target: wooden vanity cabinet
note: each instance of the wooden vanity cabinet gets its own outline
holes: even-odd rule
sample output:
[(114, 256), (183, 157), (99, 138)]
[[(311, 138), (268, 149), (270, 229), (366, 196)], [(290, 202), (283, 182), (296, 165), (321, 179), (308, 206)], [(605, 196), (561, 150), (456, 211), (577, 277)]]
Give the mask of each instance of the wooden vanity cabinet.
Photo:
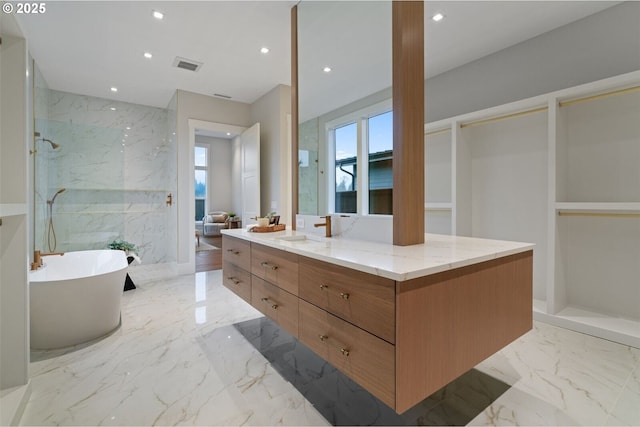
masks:
[(395, 346), (345, 321), (312, 304), (300, 299), (299, 306), (299, 340), (310, 348), (316, 353), (355, 381), (390, 407), (395, 408)]
[(223, 262), (228, 262), (233, 264), (246, 271), (251, 271), (251, 246), (250, 242), (240, 239), (227, 236), (223, 236), (222, 242), (223, 250), (223, 254), (222, 258)]
[(298, 309), (298, 297), (275, 285), (253, 275), (251, 280), (251, 303), (254, 307), (277, 323), (294, 337), (298, 338), (298, 318), (299, 314)]
[(226, 261), (223, 264), (223, 285), (235, 293), (247, 302), (251, 303), (251, 274), (247, 271), (230, 262)]
[(385, 278), (301, 256), (299, 260), (299, 294), (301, 298), (391, 343), (395, 343), (395, 281)]
[(297, 296), (298, 294), (298, 255), (254, 243), (251, 243), (251, 273), (256, 276), (281, 288)]
[(532, 328), (532, 288), (533, 254), (531, 250), (405, 281), (396, 281), (224, 235), (223, 240), (223, 284), (247, 301), (372, 394), (399, 413), (404, 412), (458, 377)]
[(222, 257), (223, 261), (223, 285), (239, 296), (248, 303), (251, 303), (251, 276), (250, 272), (251, 252), (251, 243), (244, 240), (226, 236), (223, 236), (222, 241), (223, 253)]

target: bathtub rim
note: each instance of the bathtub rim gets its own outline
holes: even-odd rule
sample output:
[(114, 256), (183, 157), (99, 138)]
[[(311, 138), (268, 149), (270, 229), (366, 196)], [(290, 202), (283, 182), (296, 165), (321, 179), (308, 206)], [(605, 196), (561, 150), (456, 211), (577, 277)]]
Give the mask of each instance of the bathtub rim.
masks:
[[(98, 277), (128, 268), (128, 263), (126, 254), (124, 251), (108, 249), (95, 249), (93, 250), (85, 250), (65, 252), (64, 255), (46, 255), (43, 259), (44, 266), (36, 270), (29, 271), (28, 280), (29, 285), (48, 284), (52, 285), (57, 282), (64, 282), (72, 280), (86, 279), (93, 277)], [(95, 274), (87, 274), (84, 272), (79, 272), (76, 274), (72, 274), (66, 277), (49, 279), (47, 277), (47, 268), (53, 268), (54, 266), (47, 263), (48, 258), (69, 256), (69, 254), (72, 258), (74, 253), (87, 253), (109, 252), (114, 258), (118, 256), (112, 253), (117, 251), (123, 253), (123, 257), (122, 259), (124, 263), (122, 266), (115, 266), (110, 269), (106, 269)]]

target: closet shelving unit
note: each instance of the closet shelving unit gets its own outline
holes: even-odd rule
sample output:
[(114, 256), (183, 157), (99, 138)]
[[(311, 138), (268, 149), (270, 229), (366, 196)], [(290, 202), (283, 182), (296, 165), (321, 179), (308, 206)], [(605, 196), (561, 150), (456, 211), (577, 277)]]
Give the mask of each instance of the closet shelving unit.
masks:
[(427, 233), (446, 234), (452, 234), (453, 229), (452, 218), (453, 205), (451, 196), (452, 191), (453, 165), (452, 161), (453, 152), (450, 134), (451, 134), (451, 127), (431, 131), (425, 130), (425, 229)]
[[(640, 71), (627, 74), (432, 123), (425, 125), (426, 180), (425, 219), (427, 231), (534, 243), (534, 318), (553, 324), (640, 348)], [(437, 215), (446, 216), (449, 223), (439, 220)]]

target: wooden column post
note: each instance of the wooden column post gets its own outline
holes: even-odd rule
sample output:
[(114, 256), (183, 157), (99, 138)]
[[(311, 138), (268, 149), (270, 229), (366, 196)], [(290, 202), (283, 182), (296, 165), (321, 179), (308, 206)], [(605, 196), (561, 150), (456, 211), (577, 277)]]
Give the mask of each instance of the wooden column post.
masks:
[(292, 7), (291, 12), (291, 124), (292, 128), (291, 137), (291, 157), (292, 161), (291, 165), (292, 171), (291, 177), (292, 183), (291, 187), (292, 189), (291, 212), (292, 216), (291, 221), (291, 226), (294, 231), (296, 228), (296, 215), (298, 211), (298, 198), (299, 188), (298, 183), (299, 161), (298, 157), (299, 149), (298, 103), (298, 53), (297, 22), (297, 5)]
[(393, 95), (393, 244), (403, 246), (424, 243), (424, 65), (424, 1), (392, 1)]

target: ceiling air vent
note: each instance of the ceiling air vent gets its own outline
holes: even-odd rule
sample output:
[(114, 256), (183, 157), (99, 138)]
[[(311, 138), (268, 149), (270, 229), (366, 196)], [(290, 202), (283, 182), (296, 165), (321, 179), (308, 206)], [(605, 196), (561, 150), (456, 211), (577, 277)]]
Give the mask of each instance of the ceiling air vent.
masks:
[(187, 70), (196, 72), (200, 69), (203, 64), (203, 63), (196, 61), (184, 58), (178, 57), (176, 57), (173, 63), (173, 66), (179, 68)]

